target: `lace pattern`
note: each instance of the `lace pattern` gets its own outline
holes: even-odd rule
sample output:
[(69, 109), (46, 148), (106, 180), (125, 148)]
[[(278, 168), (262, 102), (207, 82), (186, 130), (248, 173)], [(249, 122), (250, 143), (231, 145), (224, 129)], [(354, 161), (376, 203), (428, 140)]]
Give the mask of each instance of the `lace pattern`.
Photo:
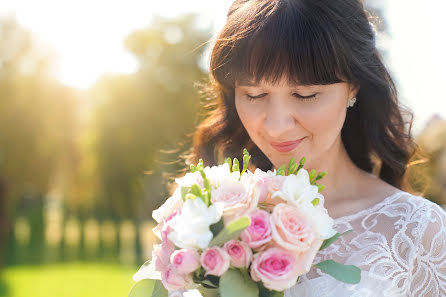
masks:
[(343, 236), (327, 248), (319, 252), (315, 259), (316, 263), (330, 259), (346, 264), (356, 265), (362, 270), (360, 283), (355, 285), (345, 284), (336, 280), (314, 267), (305, 275), (301, 277), (296, 285), (285, 292), (285, 297), (303, 297), (308, 296), (329, 297), (364, 296), (375, 297), (391, 297), (404, 296), (429, 297), (446, 296), (446, 212), (436, 204), (420, 196), (415, 196), (404, 191), (400, 191), (386, 198), (377, 204), (352, 215), (342, 217), (335, 219), (335, 229), (340, 233), (352, 229), (353, 231)]

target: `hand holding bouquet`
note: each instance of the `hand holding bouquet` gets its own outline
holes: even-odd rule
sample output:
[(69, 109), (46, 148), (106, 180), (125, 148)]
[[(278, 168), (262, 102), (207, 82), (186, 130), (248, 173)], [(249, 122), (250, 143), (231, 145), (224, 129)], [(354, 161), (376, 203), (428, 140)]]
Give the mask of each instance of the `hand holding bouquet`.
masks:
[[(318, 251), (325, 248), (342, 235), (333, 230), (333, 221), (324, 207), (324, 196), (320, 193), (325, 187), (315, 182), (326, 176), (325, 172), (308, 171), (304, 169), (305, 157), (298, 164), (292, 158), (287, 166), (282, 166), (277, 170), (265, 172), (259, 169), (252, 172), (248, 170), (250, 156), (245, 148), (243, 155), (243, 169), (237, 159), (226, 158), (224, 164), (205, 168), (201, 159), (197, 165), (191, 165), (191, 171), (181, 178), (175, 180), (178, 185), (173, 195), (158, 209), (153, 212), (153, 217), (159, 224), (153, 229), (162, 242), (154, 246), (152, 260), (141, 267), (134, 277), (136, 283), (129, 296), (158, 297), (179, 294), (187, 290), (208, 288), (215, 291), (222, 297), (232, 297), (283, 296), (283, 291), (296, 284), (298, 277), (308, 272)], [(360, 271), (356, 266), (340, 264), (330, 259), (313, 265), (342, 282), (359, 283)]]

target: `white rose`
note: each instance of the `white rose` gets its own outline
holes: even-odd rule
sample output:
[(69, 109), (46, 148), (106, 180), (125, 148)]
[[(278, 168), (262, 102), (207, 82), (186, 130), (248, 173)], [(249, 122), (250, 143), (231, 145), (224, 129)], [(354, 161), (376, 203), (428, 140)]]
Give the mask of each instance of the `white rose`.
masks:
[(276, 198), (277, 197), (296, 205), (303, 203), (311, 202), (314, 198), (324, 198), (318, 195), (318, 187), (314, 185), (311, 185), (308, 172), (303, 168), (301, 168), (296, 175), (292, 174), (293, 175), (286, 176), (281, 189), (273, 193), (272, 198)]
[(199, 198), (194, 199), (187, 199), (181, 210), (181, 213), (170, 220), (168, 224), (173, 230), (169, 233), (168, 238), (170, 240), (178, 247), (183, 248), (188, 248), (203, 249), (207, 247), (213, 236), (212, 232), (210, 231), (209, 226), (219, 221), (220, 220), (222, 211), (221, 206), (214, 204), (209, 207)]

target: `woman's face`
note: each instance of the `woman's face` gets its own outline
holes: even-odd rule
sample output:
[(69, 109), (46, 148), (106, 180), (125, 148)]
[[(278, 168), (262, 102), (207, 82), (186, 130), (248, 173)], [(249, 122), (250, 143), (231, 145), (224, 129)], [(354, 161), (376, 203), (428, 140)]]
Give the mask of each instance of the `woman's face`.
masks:
[(269, 159), (276, 169), (283, 164), (287, 165), (290, 158), (294, 157), (298, 163), (302, 156), (306, 156), (306, 168), (313, 168), (328, 157), (337, 155), (342, 144), (340, 132), (345, 120), (348, 99), (355, 97), (357, 92), (350, 84), (344, 82), (327, 85), (316, 85), (308, 86), (288, 85), (286, 79), (282, 79), (276, 86), (264, 81), (255, 86), (248, 83), (235, 84), (235, 103), (238, 114), (251, 139)]

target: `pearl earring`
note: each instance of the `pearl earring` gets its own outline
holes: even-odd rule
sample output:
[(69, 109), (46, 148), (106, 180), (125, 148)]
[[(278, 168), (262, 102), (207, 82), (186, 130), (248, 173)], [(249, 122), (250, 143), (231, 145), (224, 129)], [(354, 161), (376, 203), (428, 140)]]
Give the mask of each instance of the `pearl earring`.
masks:
[(353, 98), (348, 100), (347, 104), (347, 108), (352, 107), (353, 107), (353, 106), (356, 101), (356, 97)]

